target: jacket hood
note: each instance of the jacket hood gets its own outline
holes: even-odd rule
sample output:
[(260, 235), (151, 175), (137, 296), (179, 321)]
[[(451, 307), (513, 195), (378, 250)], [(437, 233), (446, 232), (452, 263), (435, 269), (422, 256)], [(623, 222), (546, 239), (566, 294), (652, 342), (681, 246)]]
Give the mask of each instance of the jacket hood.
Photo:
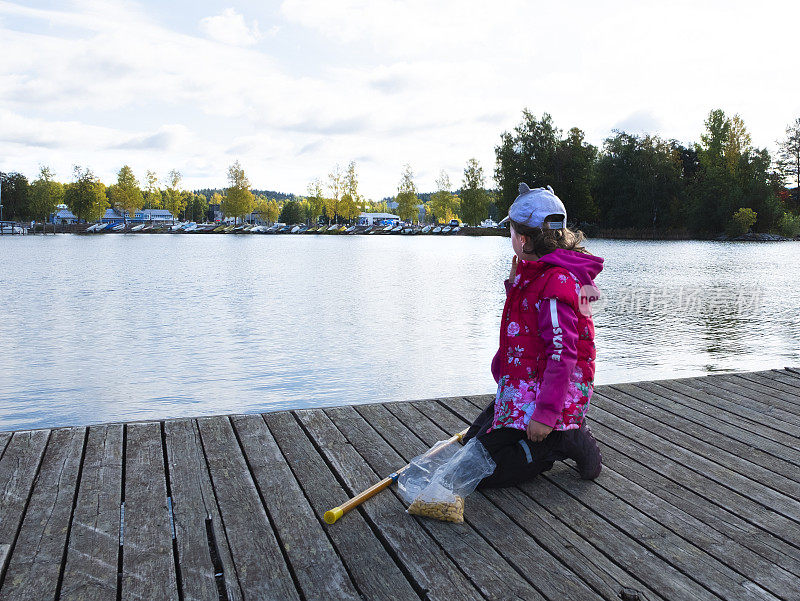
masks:
[(594, 278), (602, 271), (604, 259), (593, 255), (570, 250), (561, 249), (557, 249), (539, 258), (540, 262), (546, 263), (558, 266), (568, 270), (576, 276), (581, 285), (590, 285), (594, 286)]

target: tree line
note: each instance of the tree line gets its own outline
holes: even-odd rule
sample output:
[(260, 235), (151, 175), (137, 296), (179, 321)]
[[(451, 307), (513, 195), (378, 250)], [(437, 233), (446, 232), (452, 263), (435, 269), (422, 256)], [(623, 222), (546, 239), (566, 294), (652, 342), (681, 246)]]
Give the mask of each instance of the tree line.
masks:
[[(60, 183), (48, 167), (42, 166), (37, 179), (30, 183), (21, 173), (0, 174), (4, 218), (18, 221), (45, 220), (64, 202), (80, 220), (99, 220), (110, 206), (131, 217), (141, 208), (168, 209), (176, 218), (194, 221), (213, 220), (212, 208), (235, 220), (251, 215), (265, 222), (308, 223), (354, 222), (361, 212), (395, 213), (402, 221), (440, 223), (456, 219), (475, 226), (488, 217), (505, 217), (522, 181), (533, 187), (551, 185), (565, 204), (571, 225), (587, 229), (656, 231), (679, 230), (698, 235), (740, 233), (750, 228), (792, 236), (800, 234), (800, 118), (788, 126), (774, 158), (767, 149), (755, 147), (740, 115), (727, 116), (721, 109), (710, 111), (699, 142), (686, 145), (654, 135), (638, 135), (615, 130), (599, 148), (587, 142), (583, 131), (575, 126), (564, 133), (546, 112), (539, 119), (525, 108), (521, 122), (511, 131), (503, 132), (495, 150), (494, 189), (487, 188), (483, 167), (475, 158), (466, 162), (460, 188), (455, 190), (448, 173), (441, 169), (434, 192), (419, 193), (411, 165), (404, 165), (395, 195), (376, 202), (360, 194), (356, 162), (352, 161), (345, 168), (335, 165), (326, 178), (312, 178), (304, 196), (254, 190), (238, 160), (227, 169), (228, 188), (185, 191), (180, 171), (173, 169), (162, 179), (149, 170), (141, 183), (127, 164), (118, 171), (116, 182), (106, 187), (88, 167), (74, 166), (72, 182)], [(786, 181), (794, 182), (794, 190), (787, 189)]]
[[(720, 109), (709, 112), (699, 142), (686, 145), (654, 135), (637, 135), (615, 130), (600, 149), (586, 142), (580, 129), (572, 128), (566, 133), (556, 127), (548, 113), (539, 118), (524, 109), (521, 123), (512, 131), (503, 133), (496, 149), (495, 178), (498, 184), (497, 212), (504, 215), (516, 196), (518, 183), (524, 181), (533, 187), (552, 185), (565, 204), (570, 222), (578, 226), (647, 231), (683, 230), (698, 235), (745, 233), (750, 228), (792, 236), (800, 234), (798, 191), (800, 184), (800, 118), (786, 128), (786, 137), (778, 142), (780, 152), (773, 158), (767, 149), (755, 147), (740, 115), (728, 116)], [(794, 183), (794, 190), (787, 189), (786, 182)]]

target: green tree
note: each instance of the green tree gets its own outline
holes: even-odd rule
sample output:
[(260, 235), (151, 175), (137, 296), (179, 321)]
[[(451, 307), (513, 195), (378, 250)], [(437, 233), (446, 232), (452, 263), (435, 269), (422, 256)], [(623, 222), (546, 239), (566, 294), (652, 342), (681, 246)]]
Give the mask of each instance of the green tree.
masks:
[(181, 190), (182, 174), (176, 169), (172, 169), (167, 176), (167, 187), (164, 191), (163, 196), (163, 202), (164, 206), (173, 216), (173, 220), (178, 217), (184, 212), (188, 199), (186, 193)]
[(555, 162), (561, 131), (553, 125), (552, 117), (546, 112), (539, 121), (528, 109), (524, 109), (522, 121), (513, 131), (501, 133), (501, 143), (495, 149), (496, 158), (495, 179), (500, 188), (497, 204), (498, 213), (505, 216), (518, 193), (518, 184), (525, 181), (531, 188), (552, 185), (556, 182)]
[(739, 208), (731, 217), (726, 228), (728, 233), (735, 236), (747, 233), (757, 220), (757, 214), (751, 208)]
[(0, 205), (2, 205), (2, 216), (3, 220), (26, 221), (30, 220), (29, 193), (29, 184), (27, 178), (23, 175), (17, 172), (5, 173), (0, 172)]
[(452, 186), (448, 174), (442, 169), (435, 183), (437, 190), (431, 197), (431, 199), (426, 208), (432, 213), (434, 222), (442, 223), (446, 223), (453, 219), (457, 219), (459, 210), (459, 198), (450, 191)]
[(606, 139), (603, 152), (597, 162), (593, 194), (600, 211), (600, 220), (603, 225), (615, 228), (664, 229), (676, 224), (670, 222), (671, 210), (682, 192), (680, 153), (676, 149), (676, 143), (663, 140), (656, 136), (638, 136), (617, 131), (614, 136)]
[(64, 186), (60, 183), (54, 180), (54, 174), (47, 166), (41, 166), (39, 178), (31, 184), (29, 192), (29, 210), (32, 217), (37, 220), (46, 221), (49, 215), (55, 213), (57, 206), (63, 202), (64, 198)]
[(592, 195), (592, 180), (597, 157), (597, 148), (585, 142), (583, 131), (578, 128), (571, 128), (565, 137), (557, 142), (554, 158), (554, 177), (552, 185), (558, 196), (564, 203), (570, 222), (596, 222), (599, 216), (599, 211)]
[(280, 222), (288, 224), (298, 224), (302, 222), (302, 210), (300, 204), (296, 201), (290, 200), (285, 202), (282, 208), (279, 219)]
[(162, 206), (162, 193), (158, 184), (158, 177), (154, 171), (148, 170), (145, 178), (146, 186), (144, 192), (144, 199), (145, 207), (149, 209), (160, 209)]
[(74, 180), (65, 187), (64, 201), (70, 209), (81, 221), (97, 221), (103, 216), (108, 206), (105, 186), (99, 180), (88, 167), (83, 169), (76, 164), (73, 169)]
[(184, 212), (187, 219), (194, 222), (202, 222), (206, 220), (206, 216), (209, 208), (209, 204), (205, 195), (196, 193), (190, 193), (188, 197), (187, 205)]
[(468, 161), (465, 169), (461, 192), (461, 218), (468, 224), (475, 226), (488, 217), (488, 207), (492, 199), (485, 189), (485, 180), (483, 169), (477, 160), (473, 158)]
[(225, 195), (222, 206), (222, 210), (225, 215), (235, 217), (235, 222), (240, 218), (252, 212), (254, 205), (254, 198), (250, 188), (250, 184), (241, 165), (237, 161), (228, 168), (228, 178), (229, 186), (225, 191)]
[(143, 196), (138, 181), (134, 175), (132, 170), (128, 165), (124, 165), (117, 174), (117, 183), (110, 188), (110, 192), (112, 203), (121, 213), (124, 221), (133, 218), (137, 210), (141, 209), (143, 202)]
[(793, 180), (795, 186), (794, 197), (795, 208), (800, 207), (800, 118), (798, 118), (786, 128), (786, 138), (779, 142), (778, 165), (781, 174), (785, 180)]
[(398, 204), (397, 213), (401, 220), (411, 222), (419, 219), (419, 212), (417, 206), (419, 203), (416, 186), (414, 182), (414, 175), (410, 165), (406, 164), (401, 175), (401, 180), (398, 186), (398, 193), (395, 200)]
[(330, 192), (330, 196), (325, 204), (325, 212), (328, 217), (329, 221), (338, 217), (339, 213), (339, 204), (341, 196), (343, 192), (344, 184), (344, 175), (341, 171), (340, 167), (337, 163), (328, 176), (328, 188)]
[(326, 207), (322, 184), (319, 178), (316, 178), (308, 184), (308, 199), (310, 207), (310, 213), (309, 218), (315, 223), (317, 222), (319, 217), (326, 213)]

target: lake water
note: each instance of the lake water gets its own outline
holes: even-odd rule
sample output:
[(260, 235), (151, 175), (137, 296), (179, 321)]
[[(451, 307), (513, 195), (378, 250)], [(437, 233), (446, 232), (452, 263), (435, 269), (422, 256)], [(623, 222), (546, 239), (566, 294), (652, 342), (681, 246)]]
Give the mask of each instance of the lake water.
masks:
[[(92, 236), (0, 237), (0, 430), (51, 426), (493, 393), (496, 387), (488, 366), (497, 347), (504, 289), (511, 258), (510, 239), (497, 237), (371, 236), (102, 235)], [(596, 315), (597, 384), (800, 365), (800, 327), (797, 285), (800, 280), (800, 243), (664, 242), (589, 240), (587, 248), (607, 261), (596, 283), (607, 294)]]

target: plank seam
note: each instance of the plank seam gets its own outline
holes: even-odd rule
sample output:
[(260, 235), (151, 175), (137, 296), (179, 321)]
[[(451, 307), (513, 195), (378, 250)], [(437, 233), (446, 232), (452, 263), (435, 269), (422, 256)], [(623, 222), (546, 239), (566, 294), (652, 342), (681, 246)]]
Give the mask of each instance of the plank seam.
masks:
[[(327, 527), (325, 527), (325, 523), (321, 516), (317, 515), (311, 500), (293, 467), (288, 460), (283, 450), (275, 440), (275, 446), (289, 470), (296, 480), (299, 489), (303, 495), (331, 545), (340, 561), (340, 563), (350, 579), (351, 583), (358, 594), (363, 597), (365, 593), (360, 589), (355, 578), (331, 536)], [(275, 439), (275, 437), (263, 414), (259, 414), (271, 436)]]
[[(225, 537), (227, 547), (230, 553), (231, 546), (227, 531), (226, 531), (214, 479), (212, 476), (207, 453), (203, 439), (203, 435), (196, 418), (191, 420), (193, 423), (193, 430), (199, 439), (200, 445), (200, 449), (203, 455), (203, 460), (207, 474), (209, 483), (213, 494), (213, 502), (217, 509), (223, 536)], [(238, 571), (238, 568), (231, 553), (230, 560), (234, 571), (233, 575), (240, 591), (243, 596), (245, 594)], [(213, 533), (213, 520), (210, 527)], [(223, 572), (223, 583), (225, 577)], [(216, 535), (214, 538), (216, 544)], [(227, 597), (227, 588), (225, 593)]]
[(183, 580), (178, 549), (173, 509), (169, 465), (166, 447), (166, 440), (165, 425), (164, 421), (159, 421), (159, 427), (161, 447), (167, 498), (167, 504), (171, 530), (173, 559), (175, 568), (176, 580), (176, 585), (179, 601), (183, 601), (184, 597), (183, 584)]
[[(767, 389), (776, 391), (785, 395), (791, 395), (792, 393), (770, 384), (770, 382), (775, 383), (781, 383), (787, 386), (792, 386), (779, 380), (777, 382), (773, 382), (768, 376), (760, 376), (769, 381), (767, 382), (763, 382), (759, 380), (753, 380), (744, 376), (754, 376), (750, 373), (746, 372), (741, 374), (732, 374), (738, 379), (737, 385), (747, 388), (756, 392), (755, 387), (759, 387), (763, 389)], [(789, 399), (779, 399), (784, 402), (792, 404), (800, 409), (800, 397), (795, 400)], [(798, 389), (798, 394), (800, 394), (800, 389)], [(764, 390), (765, 394), (768, 390)], [(758, 376), (759, 374), (754, 374)]]
[(52, 429), (48, 433), (46, 443), (42, 451), (36, 468), (34, 477), (26, 498), (21, 516), (12, 542), (9, 546), (8, 550), (5, 556), (5, 561), (3, 565), (0, 565), (0, 590), (2, 590), (8, 567), (24, 522), (28, 507), (38, 480), (40, 471), (52, 434)]
[[(407, 568), (389, 543), (381, 533), (380, 530), (367, 513), (360, 505), (355, 509), (360, 512), (365, 522), (373, 532), (375, 536), (395, 563), (398, 568), (405, 577), (414, 591), (420, 598), (426, 600), (430, 599), (425, 590), (413, 577)], [(290, 411), (290, 413), (304, 433), (322, 460), (328, 468), (342, 488), (352, 497), (355, 493), (351, 487), (347, 484), (329, 460), (318, 443), (310, 433), (295, 411)], [(343, 438), (348, 439), (339, 431)], [(333, 427), (338, 429), (334, 423)]]
[(120, 517), (118, 549), (117, 586), (117, 590), (116, 601), (121, 601), (122, 593), (123, 560), (124, 546), (124, 513), (127, 451), (127, 437), (128, 425), (123, 422), (122, 435), (121, 474), (120, 483), (121, 488), (120, 497)]
[(84, 464), (89, 435), (89, 427), (85, 427), (84, 438), (78, 472), (76, 478), (76, 483), (70, 515), (67, 527), (67, 534), (56, 586), (55, 595), (56, 601), (60, 598), (69, 547), (73, 521), (79, 495)]
[(283, 541), (269, 509), (263, 494), (259, 486), (248, 457), (245, 452), (238, 432), (230, 416), (226, 416), (238, 445), (252, 482), (264, 509), (269, 524), (275, 537), (282, 555), (285, 564), (292, 578), (295, 587), (301, 601), (306, 601), (305, 595), (301, 587), (295, 571), (294, 567), (291, 563)]

